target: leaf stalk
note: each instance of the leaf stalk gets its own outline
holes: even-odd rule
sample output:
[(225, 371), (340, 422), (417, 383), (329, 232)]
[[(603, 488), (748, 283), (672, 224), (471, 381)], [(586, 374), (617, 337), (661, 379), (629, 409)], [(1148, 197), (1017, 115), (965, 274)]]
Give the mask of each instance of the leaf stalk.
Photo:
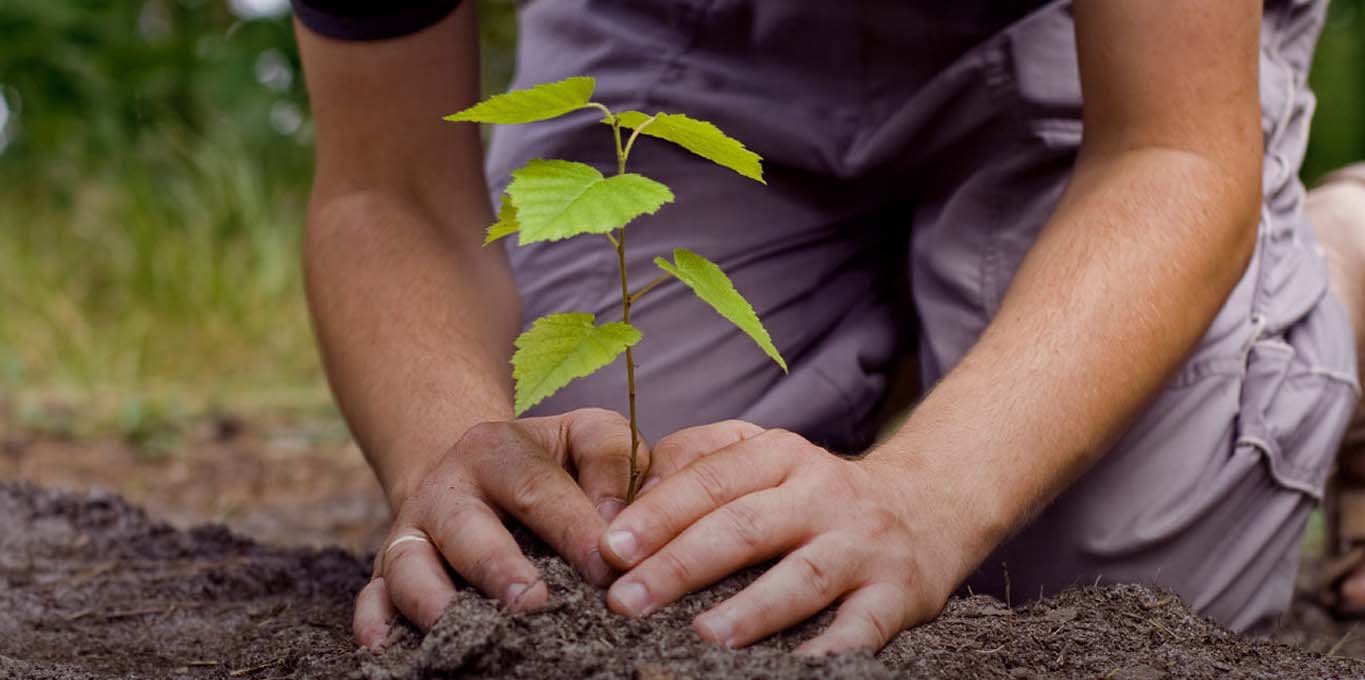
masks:
[(664, 272), (649, 282), (640, 289), (630, 294), (629, 298), (632, 304), (636, 303), (642, 296), (654, 288), (672, 278), (673, 274), (669, 272)]

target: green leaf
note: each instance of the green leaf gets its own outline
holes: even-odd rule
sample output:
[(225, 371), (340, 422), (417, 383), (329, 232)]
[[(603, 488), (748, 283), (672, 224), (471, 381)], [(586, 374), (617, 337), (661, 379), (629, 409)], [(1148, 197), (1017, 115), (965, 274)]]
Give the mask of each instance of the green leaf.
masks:
[(595, 87), (595, 81), (592, 77), (578, 76), (556, 82), (540, 84), (526, 89), (513, 91), (493, 96), (467, 109), (445, 117), (446, 121), (509, 124), (527, 123), (553, 118), (588, 106)]
[(515, 233), (519, 230), (516, 208), (509, 195), (503, 194), (497, 221), (488, 227), (483, 245), (486, 246), (500, 239)]
[[(762, 176), (761, 156), (748, 149), (739, 141), (727, 135), (714, 125), (706, 121), (694, 119), (682, 114), (659, 113), (654, 116), (654, 120), (640, 130), (640, 134), (651, 136), (673, 142), (698, 155), (730, 169), (744, 176), (766, 184)], [(627, 111), (617, 115), (621, 126), (633, 129), (640, 128), (650, 117), (638, 111)]]
[(755, 341), (762, 350), (786, 372), (788, 367), (750, 304), (736, 289), (731, 280), (717, 265), (689, 250), (678, 248), (673, 251), (674, 262), (670, 263), (662, 257), (656, 257), (655, 262), (660, 268), (673, 275), (691, 288), (695, 294)]
[(586, 376), (608, 365), (620, 354), (640, 340), (642, 335), (636, 328), (623, 322), (613, 322), (596, 327), (594, 315), (586, 313), (562, 313), (538, 318), (530, 328), (515, 340), (517, 350), (511, 359), (515, 384), (515, 411), (518, 416), (575, 379)]
[(663, 184), (636, 174), (626, 174), (605, 178), (598, 170), (586, 164), (559, 160), (534, 159), (513, 173), (513, 179), (506, 191), (515, 204), (520, 228), (519, 243), (523, 245), (543, 241), (554, 241), (586, 233), (606, 233), (623, 226), (642, 214), (655, 213), (658, 208), (674, 199), (672, 192)]

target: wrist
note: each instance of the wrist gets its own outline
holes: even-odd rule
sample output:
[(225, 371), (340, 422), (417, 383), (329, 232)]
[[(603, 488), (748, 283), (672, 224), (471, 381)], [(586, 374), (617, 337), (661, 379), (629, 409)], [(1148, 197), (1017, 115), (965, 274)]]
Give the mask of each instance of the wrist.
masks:
[(950, 574), (950, 590), (967, 578), (1016, 527), (1018, 520), (1003, 501), (1004, 494), (983, 484), (971, 468), (960, 463), (945, 464), (945, 455), (935, 455), (882, 445), (869, 453), (861, 462), (878, 478), (884, 479), (894, 487), (901, 514), (911, 526), (919, 527), (942, 556), (941, 566)]
[(479, 409), (477, 413), (467, 413), (447, 421), (454, 427), (432, 428), (426, 429), (421, 435), (405, 442), (395, 442), (379, 455), (367, 455), (391, 507), (395, 511), (418, 491), (432, 472), (457, 446), (471, 428), (482, 423), (510, 421), (512, 417), (510, 397), (505, 399), (496, 398), (488, 400), (487, 407)]
[(381, 465), (377, 456), (370, 457), (376, 477), (393, 513), (397, 513), (400, 507), (418, 492), (422, 484), (444, 455), (444, 450), (438, 452), (433, 449), (419, 453), (413, 452), (403, 455), (389, 455), (384, 457), (385, 462)]

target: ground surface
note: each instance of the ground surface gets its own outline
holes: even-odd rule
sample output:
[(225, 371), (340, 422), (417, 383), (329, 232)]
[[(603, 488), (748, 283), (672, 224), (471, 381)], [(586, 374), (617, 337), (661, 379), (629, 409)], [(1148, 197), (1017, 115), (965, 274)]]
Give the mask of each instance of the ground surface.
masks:
[[(0, 432), (0, 677), (73, 678), (246, 678), (589, 677), (999, 677), (1154, 678), (1167, 677), (1364, 677), (1365, 663), (1345, 657), (1365, 655), (1365, 638), (1304, 600), (1273, 635), (1297, 646), (1232, 635), (1192, 615), (1174, 597), (1131, 586), (1078, 590), (1041, 603), (1010, 609), (989, 598), (957, 599), (936, 622), (899, 636), (878, 658), (850, 656), (813, 664), (783, 653), (814, 630), (809, 627), (736, 653), (701, 645), (687, 625), (692, 615), (742, 584), (742, 577), (635, 624), (606, 613), (599, 592), (582, 584), (562, 563), (542, 554), (536, 558), (554, 595), (550, 609), (510, 618), (470, 591), (463, 592), (430, 636), (398, 630), (388, 651), (378, 657), (353, 648), (349, 640), (350, 599), (368, 575), (368, 558), (357, 554), (373, 547), (385, 523), (383, 504), (356, 451), (340, 442), (319, 444), (287, 428), (284, 435), (238, 424), (211, 423), (185, 435), (180, 452), (151, 458), (119, 441), (86, 444)], [(115, 488), (157, 509), (150, 515), (107, 492), (61, 492), (3, 480), (35, 479), (47, 486)], [(181, 530), (152, 517), (169, 517), (182, 526), (215, 519), (269, 543), (304, 547), (267, 547), (215, 526)], [(334, 542), (351, 549), (316, 548)]]

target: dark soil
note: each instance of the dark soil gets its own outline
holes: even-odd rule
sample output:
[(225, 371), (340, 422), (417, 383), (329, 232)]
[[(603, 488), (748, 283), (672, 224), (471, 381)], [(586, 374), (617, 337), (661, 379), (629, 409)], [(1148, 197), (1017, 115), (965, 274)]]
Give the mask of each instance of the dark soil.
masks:
[(350, 600), (367, 579), (369, 561), (339, 549), (267, 548), (212, 525), (182, 532), (157, 521), (111, 494), (55, 492), (24, 484), (0, 484), (0, 678), (340, 678), (510, 677), (514, 678), (905, 677), (942, 678), (1309, 678), (1365, 676), (1365, 663), (1316, 653), (1268, 640), (1235, 636), (1191, 614), (1176, 597), (1135, 586), (1087, 588), (1014, 610), (984, 596), (955, 600), (936, 621), (901, 635), (878, 656), (851, 655), (807, 662), (785, 653), (819, 627), (819, 621), (746, 650), (732, 651), (701, 644), (688, 625), (692, 616), (744, 584), (740, 576), (637, 623), (607, 613), (600, 591), (585, 585), (561, 562), (540, 552), (535, 556), (553, 596), (545, 610), (511, 617), (471, 591), (463, 590), (431, 635), (398, 628), (387, 651), (377, 656), (354, 648), (349, 639)]

